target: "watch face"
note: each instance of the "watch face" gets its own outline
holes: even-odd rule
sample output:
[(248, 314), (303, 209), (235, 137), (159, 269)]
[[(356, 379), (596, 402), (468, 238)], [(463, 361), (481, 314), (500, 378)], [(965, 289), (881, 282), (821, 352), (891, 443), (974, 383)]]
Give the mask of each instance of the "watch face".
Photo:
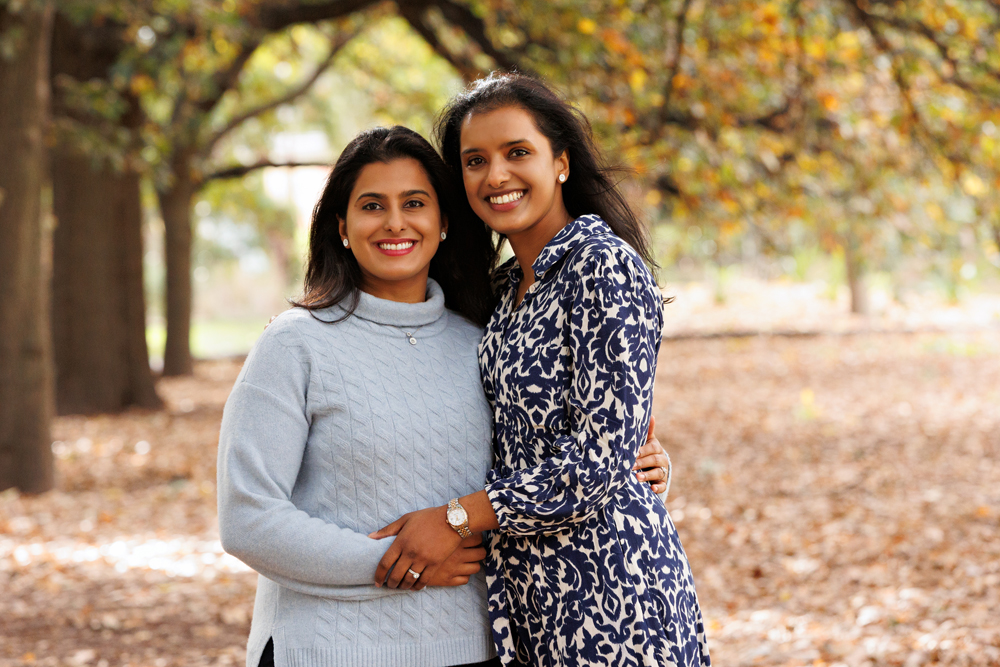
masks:
[(462, 526), (467, 520), (467, 514), (463, 507), (456, 507), (447, 511), (447, 519), (449, 524), (455, 527)]

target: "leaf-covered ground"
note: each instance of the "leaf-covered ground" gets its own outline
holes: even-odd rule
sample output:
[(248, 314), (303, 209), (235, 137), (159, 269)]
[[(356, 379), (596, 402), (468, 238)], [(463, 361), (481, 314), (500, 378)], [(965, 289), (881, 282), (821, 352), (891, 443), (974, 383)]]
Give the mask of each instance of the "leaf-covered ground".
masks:
[[(657, 434), (673, 456), (676, 472), (669, 505), (690, 558), (706, 615), (714, 663), (721, 666), (760, 665), (999, 665), (1000, 654), (1000, 328), (965, 333), (893, 334), (667, 340), (662, 347), (656, 396)], [(164, 412), (56, 419), (53, 436), (59, 471), (58, 490), (37, 498), (0, 493), (0, 665), (242, 665), (256, 575), (220, 551), (215, 514), (215, 452), (221, 408), (240, 366), (236, 362), (199, 362), (194, 378), (163, 380), (159, 387), (168, 404)]]

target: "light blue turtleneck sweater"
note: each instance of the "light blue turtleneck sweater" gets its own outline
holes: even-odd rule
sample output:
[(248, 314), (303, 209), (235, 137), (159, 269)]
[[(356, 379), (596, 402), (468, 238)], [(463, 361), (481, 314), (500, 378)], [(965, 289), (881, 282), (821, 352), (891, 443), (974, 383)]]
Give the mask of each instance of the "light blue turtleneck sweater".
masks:
[[(485, 660), (495, 655), (487, 617), (485, 582), (481, 572), (465, 586), (402, 592), (372, 585), (376, 566), (392, 540), (373, 541), (366, 535), (413, 510), (439, 505), (482, 488), (491, 463), (491, 414), (481, 388), (476, 349), (482, 330), (446, 308), (440, 287), (430, 280), (427, 301), (417, 304), (396, 303), (363, 294), (355, 314), (336, 324), (323, 323), (298, 307), (281, 315), (266, 329), (247, 359), (225, 407), (219, 444), (218, 481), (220, 531), (224, 548), (260, 573), (247, 656), (247, 666), (256, 667), (267, 640), (274, 637), (276, 667), (396, 667), (457, 665)], [(344, 315), (337, 306), (315, 314), (328, 322)], [(411, 332), (418, 343), (411, 346), (404, 332)]]

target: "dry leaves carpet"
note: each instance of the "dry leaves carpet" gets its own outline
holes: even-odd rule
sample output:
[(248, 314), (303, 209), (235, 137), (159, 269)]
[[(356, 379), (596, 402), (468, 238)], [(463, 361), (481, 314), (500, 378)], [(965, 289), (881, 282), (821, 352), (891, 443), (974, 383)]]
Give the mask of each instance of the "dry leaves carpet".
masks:
[[(674, 458), (676, 475), (668, 502), (694, 569), (716, 665), (893, 665), (1000, 665), (1000, 332), (742, 338), (664, 341), (656, 393), (657, 434)], [(194, 377), (160, 381), (167, 409), (114, 416), (58, 418), (53, 432), (59, 472), (58, 490), (37, 498), (0, 493), (0, 665), (242, 665), (256, 576), (220, 549), (215, 514), (215, 454), (221, 408), (240, 366), (236, 362), (199, 362)]]

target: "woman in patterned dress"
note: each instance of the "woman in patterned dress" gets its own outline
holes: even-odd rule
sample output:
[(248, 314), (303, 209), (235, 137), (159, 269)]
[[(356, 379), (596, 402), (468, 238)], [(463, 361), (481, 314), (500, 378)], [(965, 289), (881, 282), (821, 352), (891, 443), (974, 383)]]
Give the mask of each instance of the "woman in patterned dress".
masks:
[(488, 324), (479, 351), (481, 374), (494, 417), (495, 464), (484, 490), (451, 501), (449, 505), (408, 513), (375, 535), (398, 535), (376, 571), (376, 581), (396, 585), (401, 572), (426, 570), (443, 561), (468, 532), (491, 531), (486, 565), (492, 630), (504, 665), (632, 665), (692, 667), (710, 664), (702, 617), (689, 565), (665, 506), (632, 474), (631, 465), (651, 417), (651, 400), (662, 325), (662, 296), (648, 267), (653, 262), (643, 228), (600, 162), (586, 120), (542, 84), (527, 76), (502, 74), (479, 81), (453, 101), (439, 120), (438, 137), (447, 163), (464, 186), (472, 212), (509, 241), (515, 257), (496, 272), (500, 301)]

